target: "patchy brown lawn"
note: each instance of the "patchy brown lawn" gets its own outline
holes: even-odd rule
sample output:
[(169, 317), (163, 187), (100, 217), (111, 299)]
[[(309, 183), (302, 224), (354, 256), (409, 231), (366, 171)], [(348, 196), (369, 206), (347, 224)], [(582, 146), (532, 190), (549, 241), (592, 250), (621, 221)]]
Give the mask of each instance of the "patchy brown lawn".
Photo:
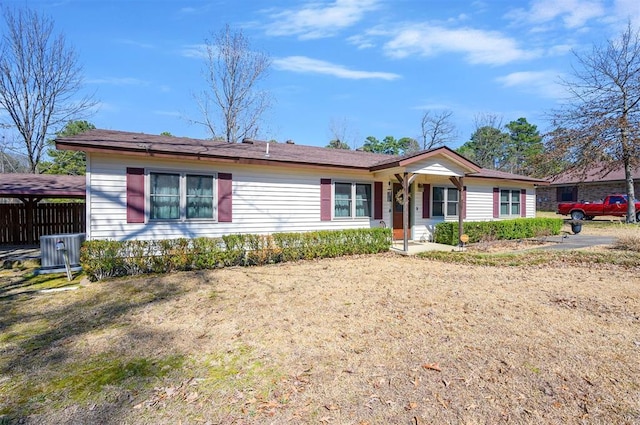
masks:
[(387, 254), (268, 266), (185, 273), (87, 284), (74, 291), (42, 293), (0, 292), (0, 415), (0, 423), (111, 423), (258, 424), (269, 423), (358, 424), (505, 423), (640, 424), (640, 267), (624, 268), (606, 264), (537, 266), (472, 266)]

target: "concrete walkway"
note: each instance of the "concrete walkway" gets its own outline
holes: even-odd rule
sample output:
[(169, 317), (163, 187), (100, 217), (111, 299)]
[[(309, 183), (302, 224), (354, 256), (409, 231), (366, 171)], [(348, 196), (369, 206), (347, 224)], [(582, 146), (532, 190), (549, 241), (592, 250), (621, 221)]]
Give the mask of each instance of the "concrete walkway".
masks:
[[(417, 254), (421, 252), (430, 251), (460, 251), (459, 247), (431, 242), (418, 242), (410, 241), (408, 247), (408, 255), (413, 255)], [(394, 241), (391, 248), (391, 252), (407, 255), (404, 251), (404, 246), (402, 241)]]

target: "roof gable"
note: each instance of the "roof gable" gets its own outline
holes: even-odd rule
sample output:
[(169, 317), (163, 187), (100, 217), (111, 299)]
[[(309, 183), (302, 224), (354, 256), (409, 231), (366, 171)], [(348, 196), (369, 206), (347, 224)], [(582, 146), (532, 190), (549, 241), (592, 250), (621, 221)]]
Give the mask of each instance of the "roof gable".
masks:
[(480, 171), (481, 167), (474, 163), (447, 147), (440, 147), (431, 150), (423, 151), (400, 157), (393, 158), (387, 161), (382, 162), (372, 167), (370, 171), (378, 171), (390, 168), (399, 167), (405, 167), (407, 170), (412, 169), (417, 171), (426, 167), (432, 167), (439, 168), (434, 164), (445, 162), (448, 164), (455, 164), (455, 166), (449, 165), (448, 167), (456, 168), (467, 173)]

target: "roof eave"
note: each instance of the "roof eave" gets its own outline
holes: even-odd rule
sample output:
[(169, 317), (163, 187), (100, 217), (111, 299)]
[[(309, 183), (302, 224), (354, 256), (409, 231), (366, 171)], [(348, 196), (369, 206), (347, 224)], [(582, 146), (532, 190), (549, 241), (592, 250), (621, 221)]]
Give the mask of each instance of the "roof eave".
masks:
[(549, 186), (550, 182), (543, 180), (536, 179), (520, 178), (515, 178), (495, 176), (484, 176), (472, 175), (468, 175), (464, 177), (470, 177), (480, 179), (492, 180), (511, 181), (527, 183), (532, 184), (536, 186)]
[(236, 156), (232, 157), (218, 155), (191, 153), (170, 153), (152, 150), (144, 150), (132, 148), (106, 148), (80, 144), (76, 143), (68, 144), (62, 141), (56, 141), (56, 148), (64, 150), (69, 150), (109, 154), (121, 154), (124, 152), (130, 155), (171, 159), (182, 159), (199, 160), (249, 165), (286, 166), (292, 167), (299, 166), (306, 168), (324, 169), (328, 168), (335, 169), (342, 169), (362, 171), (369, 171), (369, 166), (359, 166), (343, 164), (320, 164), (312, 162), (301, 161), (283, 160), (272, 158), (244, 158)]

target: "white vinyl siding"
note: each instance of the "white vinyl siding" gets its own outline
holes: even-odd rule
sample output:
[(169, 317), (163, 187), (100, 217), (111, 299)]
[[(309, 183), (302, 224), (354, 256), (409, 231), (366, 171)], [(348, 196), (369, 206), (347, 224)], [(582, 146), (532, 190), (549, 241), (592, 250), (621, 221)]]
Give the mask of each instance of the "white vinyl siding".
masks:
[[(315, 230), (335, 230), (351, 228), (366, 228), (379, 226), (379, 220), (373, 220), (370, 216), (373, 202), (372, 193), (367, 210), (369, 215), (345, 220), (320, 221), (320, 179), (328, 177), (326, 172), (291, 168), (228, 165), (224, 164), (181, 161), (112, 158), (104, 155), (90, 154), (90, 168), (88, 172), (91, 187), (88, 202), (91, 206), (91, 219), (87, 223), (88, 237), (92, 239), (168, 239), (186, 237), (192, 238), (201, 236), (214, 237), (236, 233), (246, 233), (261, 234), (277, 232), (299, 232)], [(190, 175), (210, 175), (214, 173), (232, 173), (233, 209), (233, 222), (220, 223), (209, 220), (157, 220), (144, 223), (126, 223), (126, 167), (142, 167), (150, 172), (157, 170), (167, 173), (184, 173), (187, 169)], [(353, 182), (357, 181), (373, 188), (373, 178), (367, 173), (334, 173), (329, 174), (333, 181)], [(386, 203), (383, 209), (386, 221), (389, 222)], [(149, 212), (149, 203), (145, 209)]]
[[(87, 165), (87, 233), (89, 239), (153, 239), (192, 238), (201, 236), (214, 237), (237, 233), (263, 234), (277, 232), (295, 232), (377, 227), (383, 225), (390, 227), (392, 223), (392, 180), (364, 172), (343, 171), (270, 166), (246, 165), (200, 161), (174, 161), (166, 159), (146, 158), (89, 153)], [(187, 172), (191, 175), (214, 175), (218, 173), (232, 173), (233, 221), (221, 223), (211, 220), (157, 220), (144, 223), (126, 223), (126, 167), (144, 168), (147, 173), (154, 171), (178, 174)], [(371, 195), (364, 194), (356, 187), (352, 200), (353, 217), (321, 222), (320, 215), (320, 179), (367, 186), (371, 188)], [(492, 220), (492, 189), (496, 184), (495, 180), (466, 178), (463, 183), (467, 186), (466, 221)], [(457, 216), (435, 216), (432, 209), (430, 218), (422, 219), (422, 190), (416, 188), (412, 194), (415, 208), (411, 225), (413, 239), (429, 239), (437, 222), (458, 220)], [(383, 220), (373, 220), (373, 181), (383, 181)], [(535, 187), (528, 184), (526, 199), (526, 217), (535, 217)], [(450, 187), (447, 177), (424, 176), (422, 181), (431, 185), (431, 193), (434, 187)], [(149, 214), (149, 203), (144, 210)], [(214, 192), (218, 188), (214, 182)]]

